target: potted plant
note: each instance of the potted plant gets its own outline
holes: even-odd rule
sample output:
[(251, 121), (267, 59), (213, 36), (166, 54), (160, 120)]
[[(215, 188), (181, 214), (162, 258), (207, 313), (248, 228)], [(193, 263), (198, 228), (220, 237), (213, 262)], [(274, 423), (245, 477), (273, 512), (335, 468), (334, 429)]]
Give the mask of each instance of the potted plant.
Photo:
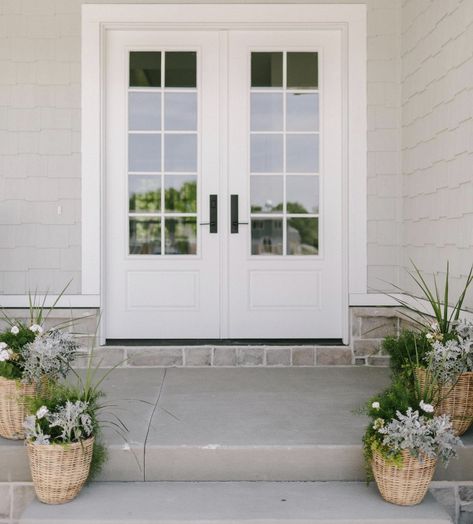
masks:
[(371, 399), (367, 407), (367, 412), (371, 419), (364, 436), (364, 446), (365, 458), (370, 478), (374, 478), (382, 496), (386, 501), (400, 505), (415, 505), (423, 500), (433, 476), (438, 459), (447, 465), (450, 459), (456, 455), (456, 447), (462, 443), (454, 434), (452, 425), (447, 415), (434, 416), (434, 406), (423, 399), (418, 400), (414, 390), (407, 388), (404, 381), (398, 379), (382, 394)]
[(401, 373), (412, 381), (416, 376), (420, 387), (432, 394), (436, 414), (449, 414), (455, 431), (459, 436), (468, 429), (473, 419), (473, 324), (460, 318), (464, 301), (468, 290), (473, 281), (473, 268), (472, 266), (456, 301), (450, 306), (449, 287), (449, 264), (447, 263), (444, 287), (441, 293), (435, 275), (433, 281), (433, 288), (429, 287), (420, 270), (413, 263), (414, 271), (409, 273), (428, 308), (424, 307), (413, 294), (404, 292), (410, 300), (396, 299), (410, 313), (403, 313), (417, 327), (417, 331), (404, 331), (397, 340), (390, 336), (384, 340), (383, 346), (390, 355), (394, 373)]
[[(0, 437), (12, 439), (24, 439), (23, 423), (26, 415), (25, 406), (25, 398), (37, 394), (40, 388), (45, 386), (47, 381), (55, 380), (66, 375), (71, 362), (76, 356), (79, 346), (73, 339), (71, 335), (58, 328), (45, 330), (43, 326), (49, 314), (57, 302), (49, 310), (45, 316), (43, 305), (36, 307), (30, 296), (30, 322), (27, 323), (11, 319), (4, 315), (8, 327), (0, 335)], [(58, 327), (64, 327), (69, 323), (63, 323)]]
[(104, 459), (103, 447), (94, 445), (99, 431), (97, 414), (99, 393), (93, 389), (87, 391), (64, 385), (53, 385), (46, 395), (36, 397), (30, 401), (30, 407), (34, 414), (27, 417), (24, 423), (28, 456), (35, 491), (39, 500), (48, 504), (60, 504), (70, 501), (78, 494), (89, 477), (92, 460), (95, 454), (94, 462), (96, 469)]

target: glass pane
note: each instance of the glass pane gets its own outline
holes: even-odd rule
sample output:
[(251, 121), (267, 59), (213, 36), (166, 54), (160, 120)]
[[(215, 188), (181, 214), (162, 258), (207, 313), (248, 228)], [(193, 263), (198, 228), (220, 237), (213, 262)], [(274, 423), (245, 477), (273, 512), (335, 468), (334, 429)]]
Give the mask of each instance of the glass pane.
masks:
[(299, 89), (304, 88), (316, 89), (318, 86), (318, 54), (313, 52), (287, 52), (287, 87)]
[(182, 134), (174, 135), (166, 134), (164, 144), (164, 160), (165, 170), (169, 172), (197, 172), (197, 134)]
[(283, 212), (283, 176), (251, 176), (251, 213), (266, 213)]
[(165, 87), (190, 88), (196, 87), (196, 52), (165, 52)]
[(152, 254), (161, 254), (161, 220), (157, 218), (130, 217), (129, 222), (129, 250), (130, 254), (141, 254), (145, 255)]
[(197, 130), (197, 93), (166, 93), (164, 107), (165, 121), (164, 125), (166, 130), (176, 130), (193, 131)]
[(165, 218), (165, 255), (180, 254), (196, 254), (197, 240), (197, 231), (196, 218), (190, 217), (178, 217), (174, 218)]
[(251, 172), (283, 172), (283, 135), (251, 135)]
[(129, 130), (161, 130), (161, 97), (160, 93), (150, 92), (129, 92)]
[(286, 190), (287, 212), (295, 214), (306, 213), (317, 214), (319, 211), (319, 176), (300, 176), (292, 175), (286, 177)]
[(192, 213), (196, 212), (197, 198), (196, 192), (197, 188), (197, 177), (193, 176), (177, 175), (165, 175), (165, 211), (188, 213)]
[(161, 170), (161, 134), (129, 134), (129, 144), (128, 157), (129, 171), (136, 172), (156, 172)]
[(319, 97), (318, 93), (288, 93), (286, 99), (287, 103), (286, 126), (287, 131), (318, 131), (319, 127)]
[(283, 131), (283, 95), (274, 93), (251, 93), (251, 131)]
[(318, 255), (318, 218), (289, 218), (287, 222), (287, 255)]
[(287, 172), (297, 173), (306, 172), (318, 172), (319, 168), (319, 140), (318, 135), (286, 135), (286, 168)]
[(283, 242), (282, 219), (251, 219), (252, 251), (252, 255), (282, 255), (283, 249)]
[(283, 52), (253, 52), (251, 55), (251, 87), (282, 87), (283, 73)]
[(130, 52), (130, 71), (129, 73), (130, 87), (161, 87), (161, 52), (146, 52)]
[(160, 210), (161, 206), (161, 176), (152, 175), (145, 176), (137, 175), (133, 175), (128, 177), (129, 193), (129, 208), (130, 212), (155, 212)]

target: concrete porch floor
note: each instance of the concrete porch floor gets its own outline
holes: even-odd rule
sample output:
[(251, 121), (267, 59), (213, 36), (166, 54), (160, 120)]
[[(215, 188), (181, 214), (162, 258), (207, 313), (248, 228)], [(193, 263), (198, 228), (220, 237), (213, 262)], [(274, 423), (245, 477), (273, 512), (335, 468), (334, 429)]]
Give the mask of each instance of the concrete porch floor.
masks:
[[(124, 422), (129, 429), (126, 443), (114, 432), (107, 430), (105, 436), (110, 456), (99, 480), (128, 481), (333, 481), (365, 480), (360, 440), (366, 423), (365, 418), (355, 413), (371, 395), (383, 389), (388, 382), (388, 369), (346, 367), (342, 368), (226, 368), (117, 369), (104, 382), (108, 403), (117, 406), (112, 409)], [(30, 475), (22, 443), (0, 439), (0, 481), (30, 481)], [(438, 466), (436, 478), (444, 480), (470, 480), (473, 467), (473, 431), (464, 436), (465, 448), (460, 450), (460, 460), (452, 461), (448, 470)]]

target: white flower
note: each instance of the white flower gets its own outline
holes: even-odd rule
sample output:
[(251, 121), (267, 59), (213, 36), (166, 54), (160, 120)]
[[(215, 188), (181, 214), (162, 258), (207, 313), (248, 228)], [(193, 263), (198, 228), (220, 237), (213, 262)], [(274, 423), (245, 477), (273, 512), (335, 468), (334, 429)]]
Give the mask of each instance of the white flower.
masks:
[(433, 413), (434, 411), (434, 407), (430, 404), (426, 403), (422, 400), (421, 400), (419, 405), (421, 409), (427, 413)]
[(374, 430), (378, 430), (377, 431), (383, 428), (384, 426), (384, 420), (381, 418), (377, 418), (374, 422), (373, 426), (372, 426)]
[(429, 338), (429, 340), (433, 338), (433, 335), (430, 333), (428, 333), (425, 335), (428, 340)]
[(19, 333), (19, 329), (18, 326), (13, 326), (10, 331), (12, 334), (16, 335)]
[(43, 333), (43, 329), (40, 325), (36, 324), (32, 324), (29, 329), (34, 333), (41, 334)]
[(380, 409), (380, 403), (378, 402), (373, 402), (371, 406), (374, 409)]
[(6, 349), (1, 349), (0, 352), (0, 362), (4, 362), (9, 360), (11, 356), (9, 351)]
[(8, 348), (8, 345), (4, 342), (0, 342), (0, 350), (4, 350), (4, 349)]
[(36, 413), (37, 420), (42, 418), (50, 412), (46, 406), (41, 406)]

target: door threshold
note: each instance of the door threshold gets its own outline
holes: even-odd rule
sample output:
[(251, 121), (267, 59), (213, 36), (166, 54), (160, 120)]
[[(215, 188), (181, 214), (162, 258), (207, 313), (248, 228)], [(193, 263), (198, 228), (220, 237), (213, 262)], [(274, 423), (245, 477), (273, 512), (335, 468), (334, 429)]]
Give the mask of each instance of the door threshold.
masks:
[(261, 346), (315, 346), (344, 346), (342, 339), (297, 339), (291, 338), (289, 339), (107, 339), (105, 346), (201, 346), (205, 345), (222, 346), (240, 346), (244, 345)]

